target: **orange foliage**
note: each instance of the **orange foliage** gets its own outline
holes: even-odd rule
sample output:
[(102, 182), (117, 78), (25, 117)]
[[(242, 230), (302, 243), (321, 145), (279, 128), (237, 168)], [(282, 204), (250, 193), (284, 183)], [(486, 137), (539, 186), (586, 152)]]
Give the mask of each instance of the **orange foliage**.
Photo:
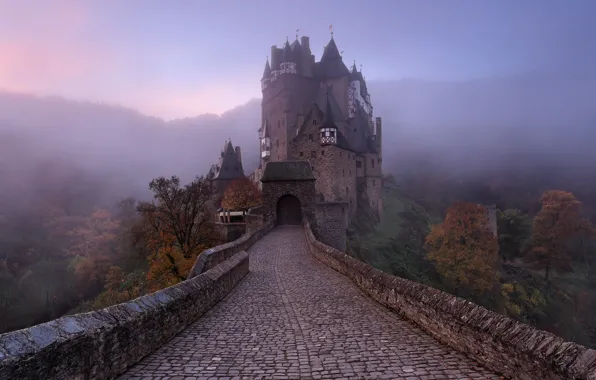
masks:
[(173, 236), (161, 231), (148, 241), (149, 248), (153, 253), (149, 259), (149, 269), (147, 275), (147, 284), (150, 291), (156, 291), (163, 288), (168, 287), (185, 280), (196, 260), (198, 256), (206, 247), (200, 246), (196, 249), (190, 257), (186, 257), (176, 245), (176, 240)]
[(113, 261), (114, 251), (114, 243), (119, 226), (119, 222), (113, 219), (109, 211), (104, 209), (100, 209), (95, 211), (80, 224), (66, 234), (74, 240), (66, 252), (74, 257), (74, 264), (75, 272), (85, 279), (98, 282), (103, 281)]
[(260, 205), (262, 201), (262, 195), (259, 189), (253, 182), (246, 178), (234, 180), (225, 190), (222, 202), (222, 207), (227, 210), (231, 210), (235, 211), (246, 210), (252, 207)]
[(558, 190), (548, 190), (539, 198), (542, 205), (541, 211), (534, 217), (532, 235), (532, 248), (526, 256), (527, 261), (535, 263), (545, 269), (545, 280), (549, 281), (550, 271), (567, 272), (571, 271), (572, 258), (567, 246), (570, 239), (586, 231), (593, 231), (593, 226), (585, 219), (581, 219), (581, 202), (570, 192)]
[(443, 223), (433, 226), (425, 241), (425, 246), (428, 251), (428, 258), (434, 262), (439, 273), (456, 289), (462, 287), (469, 288), (476, 292), (481, 293), (488, 291), (495, 285), (498, 279), (497, 265), (498, 261), (498, 247), (496, 239), (491, 229), (485, 208), (479, 205), (470, 203), (456, 203), (448, 209)]

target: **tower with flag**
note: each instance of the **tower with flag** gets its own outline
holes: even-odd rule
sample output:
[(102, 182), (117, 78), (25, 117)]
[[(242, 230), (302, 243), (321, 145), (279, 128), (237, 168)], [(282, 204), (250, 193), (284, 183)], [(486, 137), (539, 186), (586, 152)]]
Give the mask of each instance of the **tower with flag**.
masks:
[(350, 222), (359, 210), (365, 209), (379, 219), (382, 209), (381, 191), (382, 187), (382, 119), (374, 116), (370, 95), (361, 70), (357, 69), (355, 61), (350, 70), (345, 64), (334, 39), (333, 26), (329, 25), (330, 38), (318, 62), (311, 49), (309, 36), (300, 37), (298, 28), (294, 42), (287, 39), (282, 47), (272, 46), (261, 80), (262, 94), (262, 118), (259, 130), (260, 146), (260, 166), (251, 177), (258, 182), (267, 163), (277, 161), (301, 160), (309, 162), (317, 179), (315, 183), (318, 201), (322, 202), (341, 203), (346, 204), (346, 217)]

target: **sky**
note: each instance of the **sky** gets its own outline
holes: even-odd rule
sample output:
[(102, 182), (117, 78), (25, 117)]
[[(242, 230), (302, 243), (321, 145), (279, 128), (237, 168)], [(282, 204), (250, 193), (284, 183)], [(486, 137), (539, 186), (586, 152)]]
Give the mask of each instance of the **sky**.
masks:
[(190, 117), (206, 113), (218, 114), (260, 96), (260, 79), (270, 47), (296, 38), (296, 32), (310, 37), (312, 50), (318, 60), (330, 38), (329, 25), (333, 26), (334, 38), (348, 66), (355, 60), (369, 82), (410, 78), (429, 80), (457, 81), (532, 72), (574, 72), (596, 68), (596, 1), (588, 0), (324, 0), (283, 1), (274, 0), (0, 0), (0, 90), (48, 95), (126, 106), (150, 115), (166, 119)]

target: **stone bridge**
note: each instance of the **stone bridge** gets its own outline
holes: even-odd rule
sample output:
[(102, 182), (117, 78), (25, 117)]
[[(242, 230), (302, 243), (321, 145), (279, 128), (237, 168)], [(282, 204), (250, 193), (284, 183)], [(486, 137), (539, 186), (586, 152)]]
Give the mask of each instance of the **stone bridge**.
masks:
[(311, 191), (305, 183), (301, 185), (284, 180), (269, 188), (263, 188), (269, 213), (268, 222), (248, 232), (237, 240), (205, 251), (200, 256), (186, 281), (149, 295), (101, 310), (69, 316), (0, 336), (0, 379), (392, 379), (581, 379), (596, 380), (596, 351), (562, 339), (432, 288), (379, 271), (322, 242), (319, 236), (323, 236), (334, 245), (342, 246), (338, 227), (320, 226), (331, 220), (338, 221), (336, 211), (329, 212), (327, 204), (318, 216), (305, 200)]

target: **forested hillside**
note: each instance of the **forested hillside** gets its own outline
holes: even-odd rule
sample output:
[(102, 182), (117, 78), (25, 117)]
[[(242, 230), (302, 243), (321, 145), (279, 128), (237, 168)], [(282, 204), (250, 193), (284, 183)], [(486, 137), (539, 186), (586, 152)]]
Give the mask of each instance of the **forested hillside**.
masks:
[[(446, 171), (440, 164), (414, 160), (418, 165), (404, 165), (385, 181), (383, 197), (385, 210), (381, 226), (371, 231), (362, 228), (350, 239), (350, 254), (384, 271), (450, 292), (527, 323), (585, 345), (596, 347), (596, 319), (591, 311), (596, 304), (596, 179), (581, 175), (585, 168), (564, 168), (542, 164), (506, 166), (490, 172), (461, 175), (454, 170)], [(483, 220), (485, 210), (477, 204), (496, 204), (498, 208), (498, 235), (495, 239)]]

